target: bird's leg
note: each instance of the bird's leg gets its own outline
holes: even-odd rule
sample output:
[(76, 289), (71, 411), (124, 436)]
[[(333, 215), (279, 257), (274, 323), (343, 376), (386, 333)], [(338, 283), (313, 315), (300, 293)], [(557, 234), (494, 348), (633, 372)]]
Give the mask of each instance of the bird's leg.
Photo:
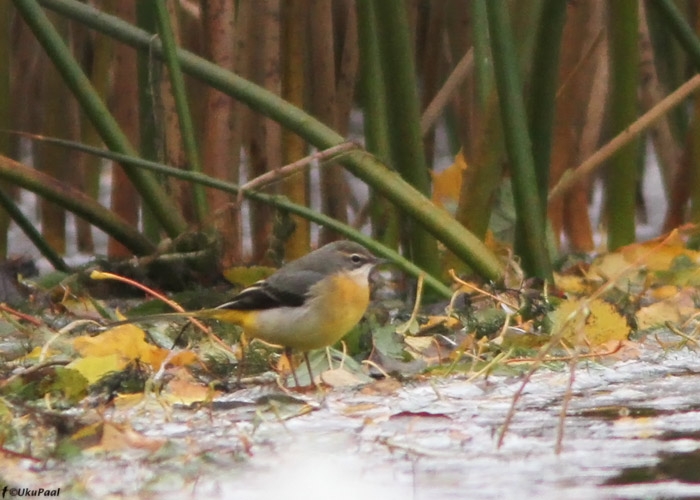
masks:
[(292, 356), (292, 348), (288, 347), (284, 347), (284, 354), (288, 361), (293, 378), (295, 383), (295, 387), (300, 387), (294, 366)]
[(305, 361), (306, 366), (309, 374), (311, 386), (316, 387), (316, 385), (312, 371), (308, 355), (308, 352), (304, 351), (303, 354)]

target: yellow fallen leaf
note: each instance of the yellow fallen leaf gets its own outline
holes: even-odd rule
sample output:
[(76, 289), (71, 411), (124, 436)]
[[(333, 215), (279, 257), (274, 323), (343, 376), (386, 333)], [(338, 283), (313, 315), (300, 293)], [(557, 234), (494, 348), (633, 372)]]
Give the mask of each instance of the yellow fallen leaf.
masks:
[[(39, 360), (42, 354), (43, 346), (36, 346), (29, 352), (23, 356), (19, 358), (18, 357), (18, 361), (31, 361), (35, 362)], [(44, 353), (44, 358), (46, 359), (51, 357), (58, 352), (53, 350), (49, 349)]]
[(578, 295), (590, 294), (603, 283), (603, 280), (594, 280), (588, 277), (572, 275), (564, 275), (555, 273), (554, 278), (556, 287), (564, 292), (571, 294)]
[(189, 404), (198, 402), (211, 401), (222, 393), (219, 391), (215, 391), (210, 387), (201, 383), (197, 382), (191, 374), (186, 370), (181, 368), (173, 371), (173, 378), (169, 380), (163, 391), (161, 392), (160, 397), (171, 403)]
[(595, 259), (590, 268), (589, 275), (603, 278), (605, 280), (612, 279), (617, 277), (625, 272), (631, 271), (632, 267), (630, 262), (620, 253), (608, 253)]
[(83, 297), (77, 298), (71, 295), (62, 298), (61, 305), (66, 311), (83, 318), (99, 319), (102, 317), (98, 308), (98, 303), (93, 299)]
[(583, 300), (568, 300), (561, 303), (556, 310), (549, 314), (552, 321), (552, 335), (561, 333), (563, 340), (570, 345), (584, 345), (597, 346), (613, 340), (621, 341), (626, 340), (630, 332), (629, 326), (625, 318), (611, 304), (599, 299), (594, 299), (589, 301)]
[(411, 348), (418, 353), (421, 353), (434, 346), (436, 341), (431, 336), (419, 337), (408, 336), (404, 338), (404, 342)]
[(85, 448), (97, 445), (100, 441), (102, 435), (103, 423), (100, 421), (82, 427), (70, 436), (70, 439), (74, 445), (76, 445), (81, 448)]
[(677, 306), (671, 301), (662, 301), (640, 309), (635, 315), (637, 325), (639, 330), (643, 330), (663, 326), (666, 321), (676, 323), (680, 323), (680, 316)]
[(154, 453), (165, 444), (166, 440), (161, 438), (151, 438), (137, 432), (130, 427), (105, 421), (103, 424), (102, 434), (99, 445), (90, 448), (90, 451), (102, 452), (129, 449), (144, 449)]
[(648, 290), (646, 294), (650, 300), (659, 301), (665, 300), (671, 298), (675, 296), (679, 293), (679, 287), (674, 285), (663, 285)]
[(651, 328), (664, 326), (666, 322), (670, 322), (674, 324), (680, 324), (684, 322), (696, 313), (694, 298), (692, 293), (687, 293), (683, 290), (658, 302), (653, 303), (645, 307), (640, 308), (635, 315), (638, 329), (643, 330)]
[(75, 338), (73, 342), (74, 347), (83, 357), (92, 356), (103, 356), (113, 354), (117, 354), (124, 358), (131, 361), (139, 359), (148, 363), (155, 353), (159, 348), (145, 341), (145, 332), (140, 328), (134, 325), (128, 324), (118, 326), (93, 337), (89, 336), (83, 336)]
[(639, 262), (649, 270), (654, 271), (670, 270), (674, 260), (680, 256), (685, 256), (695, 263), (700, 263), (700, 252), (686, 248), (685, 244), (677, 233), (675, 236), (668, 237), (662, 244), (658, 239), (645, 242), (632, 244), (617, 250), (630, 263)]
[(431, 172), (433, 182), (432, 199), (435, 204), (440, 207), (453, 212), (458, 202), (462, 183), (462, 176), (463, 172), (468, 166), (461, 150), (456, 156), (453, 164), (440, 172)]
[(325, 384), (332, 387), (351, 387), (364, 384), (366, 381), (354, 374), (346, 370), (338, 368), (324, 371), (316, 378), (321, 380)]
[(121, 371), (129, 363), (116, 353), (103, 356), (89, 356), (77, 359), (68, 364), (67, 367), (76, 370), (86, 378), (89, 384), (93, 384), (108, 373), (112, 372)]
[(149, 344), (145, 339), (145, 332), (134, 325), (129, 324), (117, 326), (95, 337), (85, 336), (78, 337), (73, 340), (73, 347), (85, 358), (96, 358), (115, 355), (125, 364), (132, 361), (138, 361), (151, 366), (154, 370), (158, 370), (167, 358), (170, 365), (180, 366), (192, 364), (198, 359), (195, 353), (188, 351), (183, 351), (171, 356), (171, 351)]
[(196, 362), (200, 359), (195, 352), (191, 351), (184, 350), (179, 352), (173, 356), (167, 361), (170, 366), (188, 366)]
[(114, 407), (121, 410), (133, 408), (144, 403), (145, 397), (144, 393), (139, 392), (137, 393), (123, 394), (119, 394), (114, 398), (113, 403)]
[(456, 328), (457, 327), (461, 327), (461, 322), (456, 318), (451, 316), (437, 315), (432, 315), (428, 317), (426, 322), (420, 325), (419, 332), (417, 333), (423, 333), (431, 330), (439, 326), (442, 326), (448, 329)]

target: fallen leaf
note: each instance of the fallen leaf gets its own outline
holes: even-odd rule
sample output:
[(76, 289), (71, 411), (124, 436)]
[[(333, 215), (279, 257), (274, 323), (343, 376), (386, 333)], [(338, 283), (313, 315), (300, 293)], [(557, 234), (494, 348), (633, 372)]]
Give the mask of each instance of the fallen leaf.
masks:
[(434, 347), (435, 340), (431, 337), (411, 337), (407, 336), (403, 341), (414, 351), (419, 354), (423, 353), (431, 347)]
[(644, 330), (656, 327), (663, 327), (668, 322), (675, 324), (681, 324), (691, 317), (696, 311), (695, 303), (693, 299), (689, 294), (676, 291), (676, 294), (658, 302), (653, 303), (645, 307), (640, 308), (635, 315), (637, 326), (639, 330)]
[(434, 413), (427, 411), (402, 411), (391, 415), (390, 420), (402, 418), (437, 418), (451, 420), (453, 419), (450, 416), (442, 412), (438, 412)]
[(631, 263), (620, 253), (615, 252), (606, 254), (599, 257), (594, 260), (589, 270), (589, 275), (593, 277), (598, 277), (604, 280), (615, 279), (621, 276), (624, 280), (628, 281), (632, 279), (636, 280), (639, 279), (635, 273), (640, 270), (640, 266), (635, 270)]
[(456, 209), (459, 198), (462, 181), (463, 171), (467, 169), (467, 164), (462, 151), (455, 156), (455, 160), (453, 164), (440, 172), (431, 172), (433, 182), (432, 199), (436, 205), (453, 213)]
[(686, 248), (684, 243), (677, 233), (669, 237), (662, 243), (657, 239), (625, 246), (618, 250), (628, 263), (633, 264), (638, 262), (645, 266), (648, 270), (654, 271), (670, 269), (674, 260), (681, 256), (687, 257), (691, 261), (696, 264), (700, 263), (700, 252)]
[(454, 328), (461, 327), (461, 323), (459, 319), (455, 317), (442, 315), (429, 315), (425, 323), (419, 325), (418, 334), (424, 334), (438, 327), (444, 328), (449, 330)]
[(586, 276), (568, 275), (555, 273), (554, 277), (556, 287), (567, 294), (579, 295), (589, 294), (593, 292), (603, 283), (603, 279), (592, 279)]
[(210, 401), (221, 395), (220, 391), (212, 390), (209, 386), (203, 385), (195, 380), (189, 372), (184, 369), (180, 368), (173, 373), (174, 377), (167, 384), (160, 395), (170, 402), (186, 405), (199, 402)]
[(147, 437), (135, 431), (130, 426), (116, 424), (111, 422), (104, 422), (102, 425), (102, 434), (99, 444), (89, 448), (89, 451), (96, 452), (100, 452), (115, 451), (129, 449), (140, 449), (152, 452), (158, 451), (165, 443), (166, 439)]
[(584, 345), (597, 346), (613, 340), (621, 341), (626, 340), (630, 332), (629, 326), (625, 318), (616, 310), (614, 306), (600, 299), (582, 300), (567, 300), (561, 303), (550, 315), (553, 335), (561, 334), (563, 340), (570, 345)]
[(90, 356), (76, 359), (66, 366), (77, 371), (85, 377), (90, 385), (95, 383), (106, 374), (111, 372), (120, 371), (127, 365), (128, 361), (124, 359), (116, 353), (103, 356)]
[[(360, 416), (365, 416), (361, 414), (363, 414), (381, 407), (378, 403), (360, 403), (356, 404), (353, 404), (342, 407), (341, 412), (343, 415), (350, 416), (357, 414), (360, 414)], [(364, 387), (363, 390), (364, 393)]]
[(75, 338), (73, 342), (74, 347), (83, 357), (92, 356), (104, 356), (116, 354), (127, 360), (132, 361), (138, 359), (146, 363), (150, 362), (156, 352), (159, 348), (145, 341), (145, 332), (140, 328), (134, 325), (129, 324), (118, 326), (93, 337), (89, 336), (83, 336)]
[(331, 387), (351, 387), (361, 385), (367, 382), (365, 377), (361, 378), (355, 374), (343, 369), (338, 368), (338, 369), (327, 370), (320, 374), (319, 378), (322, 383)]
[[(110, 370), (123, 368), (127, 363), (137, 360), (150, 366), (155, 370), (160, 369), (163, 363), (167, 358), (169, 365), (178, 366), (190, 365), (198, 360), (196, 354), (190, 351), (182, 351), (173, 355), (171, 351), (148, 343), (145, 339), (145, 332), (140, 328), (134, 325), (126, 324), (110, 329), (95, 337), (85, 336), (78, 337), (73, 340), (73, 347), (86, 359), (93, 357), (93, 361), (85, 361), (85, 369), (94, 372), (100, 371), (99, 366), (91, 366), (99, 363), (99, 359), (104, 358), (105, 362), (110, 365)], [(90, 376), (84, 374), (90, 381)], [(118, 361), (113, 360), (115, 356)], [(100, 370), (105, 374), (105, 370)]]
[(400, 381), (394, 378), (390, 377), (378, 380), (364, 386), (360, 391), (361, 394), (370, 395), (393, 395), (404, 387)]

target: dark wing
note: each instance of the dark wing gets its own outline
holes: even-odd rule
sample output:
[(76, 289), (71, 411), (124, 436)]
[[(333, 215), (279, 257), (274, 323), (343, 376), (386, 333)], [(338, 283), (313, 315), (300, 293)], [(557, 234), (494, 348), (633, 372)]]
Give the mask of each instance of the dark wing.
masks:
[(323, 277), (321, 273), (310, 271), (298, 271), (294, 273), (285, 274), (281, 277), (276, 273), (266, 280), (260, 281), (242, 291), (230, 301), (217, 307), (221, 309), (254, 310), (270, 309), (276, 307), (297, 307), (303, 305), (307, 298), (309, 289)]

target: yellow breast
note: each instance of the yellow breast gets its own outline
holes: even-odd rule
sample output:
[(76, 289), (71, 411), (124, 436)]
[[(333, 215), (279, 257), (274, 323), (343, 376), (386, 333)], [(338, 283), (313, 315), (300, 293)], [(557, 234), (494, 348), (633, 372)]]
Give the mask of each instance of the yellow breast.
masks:
[(320, 302), (324, 302), (322, 310), (327, 319), (328, 329), (332, 331), (337, 331), (339, 336), (333, 342), (337, 341), (357, 324), (364, 314), (369, 304), (369, 288), (366, 278), (364, 283), (360, 283), (348, 272), (329, 278), (331, 281)]
[(369, 302), (368, 270), (363, 272), (351, 271), (330, 276), (316, 284), (310, 290), (309, 299), (300, 307), (287, 307), (258, 311), (254, 318), (242, 325), (250, 337), (299, 350), (305, 351), (325, 347), (338, 341), (359, 322), (366, 310)]

